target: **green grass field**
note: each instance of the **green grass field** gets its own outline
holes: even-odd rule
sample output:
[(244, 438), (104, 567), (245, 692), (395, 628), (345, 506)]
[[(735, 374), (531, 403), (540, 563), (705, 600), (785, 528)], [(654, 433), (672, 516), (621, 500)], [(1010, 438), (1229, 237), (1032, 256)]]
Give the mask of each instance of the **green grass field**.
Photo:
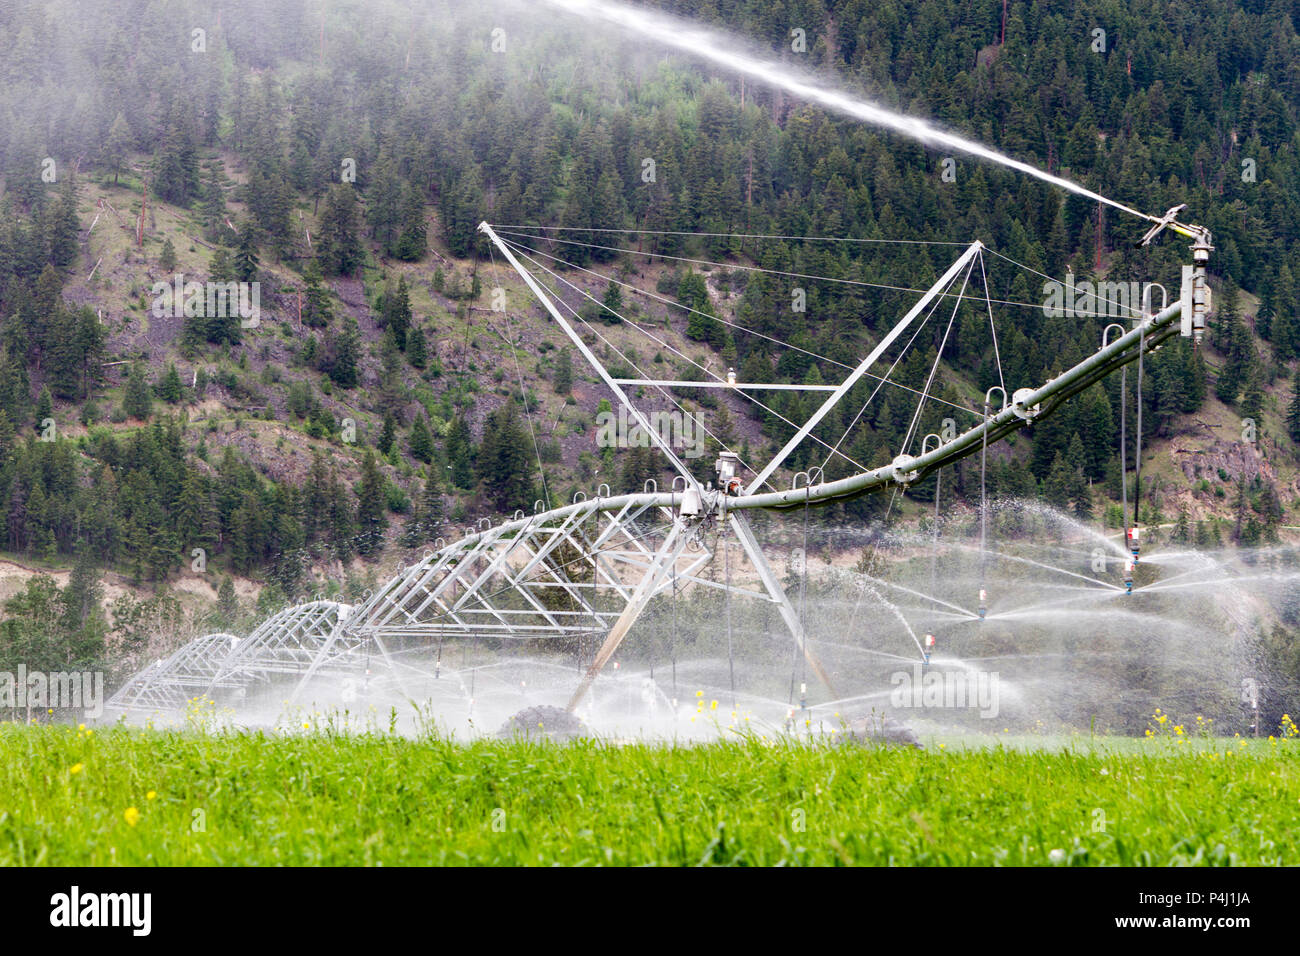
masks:
[(0, 725), (0, 865), (195, 865), (649, 864), (1156, 865), (1199, 864), (1275, 865), (1300, 863), (1300, 741), (1058, 739), (1043, 747), (934, 745), (924, 751), (741, 742), (684, 747), (603, 744), (459, 743), (378, 733), (341, 735), (326, 730), (276, 735)]

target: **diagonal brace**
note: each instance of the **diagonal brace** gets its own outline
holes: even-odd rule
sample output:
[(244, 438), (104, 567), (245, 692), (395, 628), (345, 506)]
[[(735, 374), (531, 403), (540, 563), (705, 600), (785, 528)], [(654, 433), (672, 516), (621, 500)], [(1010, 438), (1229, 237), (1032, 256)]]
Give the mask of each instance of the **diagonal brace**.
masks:
[(807, 645), (806, 638), (799, 616), (774, 571), (768, 563), (743, 513), (728, 511), (727, 516), (737, 537), (758, 574), (769, 596), (776, 604), (799, 649), (814, 672), (834, 697), (838, 696), (823, 666)]
[(622, 613), (619, 617), (567, 705), (567, 710), (573, 712), (605, 665), (655, 594), (688, 543), (689, 537), (683, 524), (679, 521), (675, 521), (671, 530), (655, 553), (649, 569), (645, 573)]

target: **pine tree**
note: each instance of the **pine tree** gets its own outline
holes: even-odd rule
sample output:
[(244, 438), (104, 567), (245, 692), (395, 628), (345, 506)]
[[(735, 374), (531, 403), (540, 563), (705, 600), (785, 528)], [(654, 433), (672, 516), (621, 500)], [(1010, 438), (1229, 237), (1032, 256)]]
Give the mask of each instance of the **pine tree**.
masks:
[(308, 264), (303, 273), (304, 281), (302, 315), (303, 323), (314, 328), (326, 327), (332, 321), (333, 315), (328, 291), (323, 284), (323, 278), (318, 261), (313, 259)]
[(1243, 417), (1250, 418), (1258, 422), (1263, 404), (1262, 373), (1257, 362), (1251, 369), (1248, 376), (1246, 387), (1240, 406), (1240, 411)]
[(217, 594), (216, 613), (219, 625), (229, 629), (235, 625), (239, 609), (238, 600), (231, 577), (224, 574)]
[(210, 241), (223, 241), (228, 237), (229, 229), (226, 223), (227, 209), (225, 194), (219, 182), (214, 178), (207, 178), (202, 185), (202, 197), (200, 207), (200, 216), (203, 223), (203, 236)]
[(474, 479), (473, 460), (474, 452), (471, 433), (463, 414), (457, 414), (453, 419), (444, 444), (452, 482), (455, 487), (464, 489), (471, 487)]
[(435, 476), (431, 472), (424, 484), (424, 492), (411, 512), (411, 516), (402, 532), (402, 545), (408, 548), (416, 548), (436, 539), (442, 530), (443, 516), (442, 494)]
[(601, 316), (606, 324), (615, 325), (621, 321), (620, 317), (623, 311), (623, 301), (621, 288), (617, 283), (610, 281), (604, 294), (602, 305)]
[(483, 197), (482, 179), (477, 163), (469, 162), (460, 168), (464, 170), (453, 185), (441, 192), (442, 216), (444, 234), (450, 254), (457, 257), (466, 257), (472, 252), (476, 238), (477, 223), (482, 219)]
[(159, 255), (159, 264), (161, 268), (170, 273), (176, 269), (177, 259), (174, 244), (169, 236), (164, 242)]
[(1180, 544), (1188, 544), (1190, 541), (1189, 534), (1190, 530), (1189, 525), (1189, 520), (1185, 509), (1180, 508), (1172, 537), (1172, 542)]
[(1226, 404), (1234, 404), (1254, 362), (1254, 352), (1250, 334), (1235, 313), (1220, 318), (1221, 330), (1220, 336), (1223, 340), (1221, 347), (1225, 353), (1225, 360), (1216, 385), (1216, 396)]
[(346, 563), (356, 551), (356, 512), (350, 507), (345, 495), (343, 487), (335, 472), (331, 468), (327, 483), (325, 495), (327, 506), (327, 528), (330, 543), (338, 560)]
[(1049, 505), (1059, 510), (1063, 511), (1069, 508), (1075, 484), (1073, 470), (1062, 453), (1058, 450), (1043, 485), (1043, 496)]
[(1271, 336), (1278, 360), (1286, 362), (1300, 356), (1300, 311), (1297, 307), (1297, 286), (1289, 267), (1284, 261), (1280, 267), (1270, 290), (1273, 313)]
[(1284, 511), (1275, 486), (1272, 482), (1267, 482), (1264, 487), (1259, 497), (1258, 509), (1260, 513), (1264, 538), (1271, 543), (1276, 543), (1278, 539), (1277, 530), (1284, 517)]
[(52, 420), (53, 412), (53, 402), (49, 387), (42, 387), (36, 406), (34, 427), (37, 432), (43, 432), (47, 421)]
[(122, 112), (119, 111), (116, 115), (102, 146), (102, 162), (107, 169), (112, 172), (114, 185), (118, 184), (118, 177), (132, 144), (131, 130)]
[(425, 334), (421, 328), (415, 327), (408, 333), (407, 348), (406, 352), (408, 360), (413, 368), (423, 370), (427, 365), (427, 348)]
[(1246, 522), (1239, 535), (1237, 540), (1239, 545), (1245, 547), (1255, 547), (1261, 542), (1262, 530), (1259, 522), (1253, 514)]
[(393, 164), (388, 155), (382, 153), (375, 166), (375, 170), (366, 193), (367, 197), (366, 220), (370, 226), (372, 236), (392, 255), (392, 242), (399, 215), (401, 184)]
[(421, 413), (415, 420), (412, 427), (410, 441), (410, 450), (413, 457), (424, 463), (429, 463), (433, 460), (434, 444), (425, 413)]
[(387, 413), (384, 417), (381, 433), (376, 443), (376, 447), (381, 454), (387, 455), (395, 442), (396, 434), (396, 423), (392, 413)]
[(173, 362), (169, 367), (163, 379), (157, 387), (158, 397), (169, 404), (177, 404), (183, 398), (183, 387), (176, 367)]
[(1298, 365), (1293, 376), (1293, 393), (1288, 409), (1286, 421), (1288, 434), (1294, 442), (1300, 443), (1300, 365)]
[(257, 280), (260, 261), (257, 251), (257, 239), (255, 231), (251, 224), (245, 223), (239, 234), (239, 239), (233, 263), (234, 273), (240, 282), (251, 283)]
[(329, 275), (351, 276), (363, 261), (363, 253), (358, 236), (358, 213), (356, 196), (350, 184), (345, 183), (333, 186), (327, 197), (321, 221), (319, 241), (319, 255), (323, 271)]
[(141, 420), (148, 420), (152, 413), (152, 394), (143, 363), (137, 362), (132, 364), (125, 388), (123, 400), (123, 409), (129, 417)]
[(328, 362), (327, 371), (332, 381), (344, 388), (352, 388), (357, 384), (359, 375), (358, 366), (360, 355), (360, 334), (355, 320), (349, 315), (345, 321), (343, 330), (333, 339), (332, 357)]
[(385, 482), (374, 453), (368, 449), (362, 463), (360, 484), (357, 490), (357, 527), (358, 533), (357, 552), (364, 556), (375, 554), (383, 548), (383, 532), (387, 525), (386, 512)]
[(1074, 503), (1073, 508), (1073, 513), (1076, 518), (1085, 521), (1092, 520), (1094, 513), (1092, 490), (1087, 478), (1083, 474), (1081, 470), (1076, 468), (1073, 472), (1073, 485), (1071, 494)]
[(208, 271), (210, 280), (219, 283), (235, 281), (236, 277), (234, 262), (228, 249), (218, 247), (210, 258)]
[(67, 178), (61, 188), (59, 200), (55, 205), (46, 230), (46, 235), (49, 246), (49, 256), (51, 263), (61, 269), (66, 269), (75, 262), (78, 252), (78, 234), (80, 226), (76, 208), (75, 184), (72, 178)]
[[(553, 374), (553, 386), (557, 394), (566, 395), (571, 393), (573, 381), (573, 371), (571, 355), (567, 348), (561, 348), (556, 358), (555, 368)], [(1300, 377), (1296, 380), (1300, 383)]]
[(390, 288), (384, 298), (381, 325), (391, 333), (399, 351), (405, 351), (407, 344), (407, 335), (411, 320), (411, 311), (408, 288), (404, 273), (400, 278), (396, 289)]
[(80, 548), (69, 581), (59, 595), (60, 612), (58, 629), (62, 637), (66, 665), (75, 668), (99, 665), (103, 661), (108, 624), (101, 604), (102, 590), (97, 569), (88, 548)]
[(424, 485), (423, 494), (420, 504), (420, 511), (427, 542), (435, 539), (441, 531), (444, 521), (444, 508), (442, 492), (436, 474), (431, 472)]
[(376, 405), (379, 409), (392, 414), (399, 425), (404, 423), (404, 412), (408, 402), (409, 394), (403, 380), (401, 354), (394, 339), (391, 327), (385, 333), (382, 343), (382, 361), (383, 365)]
[[(207, 341), (218, 344), (226, 343), (237, 344), (242, 340), (242, 330), (237, 309), (227, 308), (224, 315), (194, 317), (185, 319), (186, 330), (183, 334), (185, 342), (196, 338), (200, 326)], [(237, 281), (235, 262), (227, 249), (219, 248), (210, 259), (209, 270), (209, 278), (212, 282), (225, 283)]]
[(707, 343), (716, 347), (721, 347), (726, 339), (726, 329), (716, 318), (703, 276), (692, 271), (687, 271), (682, 276), (676, 292), (678, 302), (691, 311), (687, 320), (686, 334), (690, 338)]
[(480, 445), (477, 458), (477, 471), (486, 496), (500, 511), (507, 512), (530, 508), (534, 499), (531, 461), (527, 436), (519, 425), (515, 403), (510, 401), (490, 414), (485, 424), (483, 439)]
[(183, 120), (170, 123), (164, 136), (163, 143), (154, 164), (153, 174), (150, 181), (150, 191), (166, 202), (181, 206), (187, 206), (198, 191), (198, 158), (189, 123)]
[(427, 229), (425, 221), (424, 199), (419, 190), (413, 183), (408, 183), (402, 202), (400, 233), (391, 249), (393, 255), (405, 261), (412, 262), (422, 259), (427, 251)]

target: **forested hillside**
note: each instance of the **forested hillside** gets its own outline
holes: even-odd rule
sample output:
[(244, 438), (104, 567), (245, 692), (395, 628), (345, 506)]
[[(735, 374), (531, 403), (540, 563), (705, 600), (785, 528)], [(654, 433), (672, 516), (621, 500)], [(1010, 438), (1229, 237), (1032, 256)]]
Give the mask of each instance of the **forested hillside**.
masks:
[[(628, 355), (616, 311), (655, 321), (674, 346), (756, 382), (834, 382), (898, 317), (953, 259), (953, 246), (800, 241), (801, 236), (983, 243), (1044, 276), (1176, 283), (1187, 245), (1175, 236), (1138, 250), (1139, 223), (1025, 177), (960, 156), (948, 179), (940, 154), (686, 59), (559, 18), (538, 4), (283, 0), (17, 0), (0, 8), (0, 546), (22, 564), (81, 568), (76, 597), (28, 591), (7, 609), (11, 645), (30, 623), (91, 606), (93, 568), (159, 589), (197, 572), (223, 597), (213, 615), (228, 626), (241, 612), (232, 576), (269, 586), (264, 603), (308, 589), (364, 587), (366, 563), (408, 554), (473, 521), (608, 483), (617, 490), (669, 477), (654, 456), (596, 448), (593, 421), (606, 394), (475, 230), (477, 222), (556, 227), (543, 248), (590, 273), (567, 273), (593, 300), (573, 302)], [(773, 55), (1152, 213), (1179, 203), (1214, 234), (1215, 319), (1201, 351), (1179, 338), (1147, 363), (1143, 398), (1145, 519), (1203, 541), (1272, 539), (1300, 507), (1300, 135), (1300, 1), (1100, 2), (1072, 14), (1048, 3), (953, 0), (716, 0), (648, 4), (725, 29)], [(989, 386), (1039, 383), (1096, 349), (1108, 319), (1046, 317), (1041, 277), (1004, 268), (987, 277), (998, 310), (999, 356), (986, 343), (987, 315), (962, 305), (935, 393), (971, 411)], [(1036, 494), (1083, 517), (1117, 524), (1119, 383), (1114, 375), (996, 454), (989, 481), (996, 494)], [(784, 392), (768, 415), (702, 393), (693, 397), (716, 435), (754, 455), (785, 440), (815, 400)], [(185, 279), (260, 283), (260, 323), (158, 312), (154, 283)], [(884, 400), (844, 446), (854, 460), (875, 466), (898, 454), (912, 406)], [(940, 330), (893, 377), (921, 388), (940, 343)], [(870, 391), (861, 384), (817, 432), (834, 443)], [(691, 368), (643, 347), (629, 359), (682, 378)], [(109, 626), (86, 611), (79, 619), (88, 660)], [(866, 521), (884, 506), (868, 497), (833, 517)], [(652, 267), (645, 251), (719, 264)], [(949, 489), (978, 493), (978, 474), (963, 464)], [(786, 476), (822, 460), (812, 448), (791, 458)], [(628, 295), (622, 281), (695, 311)], [(746, 266), (823, 280), (777, 281)], [(806, 310), (790, 310), (794, 284), (806, 288)], [(945, 413), (932, 404), (922, 423), (932, 432)], [(493, 311), (494, 288), (508, 293), (508, 312)], [(806, 53), (792, 48), (792, 29), (806, 33)], [(909, 497), (932, 501), (932, 482)]]

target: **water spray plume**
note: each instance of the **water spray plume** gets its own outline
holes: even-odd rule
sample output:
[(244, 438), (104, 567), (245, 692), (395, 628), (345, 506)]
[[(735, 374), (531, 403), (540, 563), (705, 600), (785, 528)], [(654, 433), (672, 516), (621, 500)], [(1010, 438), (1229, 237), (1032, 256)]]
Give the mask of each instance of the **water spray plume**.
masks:
[(1100, 202), (1148, 221), (1159, 222), (1161, 217), (1152, 216), (1088, 189), (1078, 184), (1002, 154), (978, 143), (940, 129), (920, 119), (897, 113), (825, 84), (809, 74), (735, 50), (735, 38), (701, 28), (690, 22), (605, 0), (542, 0), (548, 5), (587, 19), (598, 19), (666, 45), (711, 61), (733, 71), (750, 76), (840, 114), (894, 131), (926, 145), (951, 149), (1013, 169), (1073, 193)]

